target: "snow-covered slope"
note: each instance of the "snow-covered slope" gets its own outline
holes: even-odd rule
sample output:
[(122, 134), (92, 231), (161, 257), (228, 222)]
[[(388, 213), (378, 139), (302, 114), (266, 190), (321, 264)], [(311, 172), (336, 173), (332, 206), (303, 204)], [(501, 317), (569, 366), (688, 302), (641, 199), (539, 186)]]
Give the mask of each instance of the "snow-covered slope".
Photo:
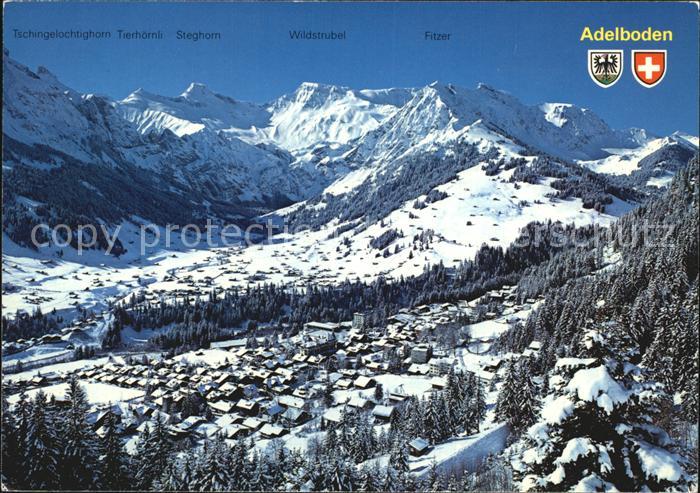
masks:
[(667, 185), (675, 172), (686, 163), (692, 156), (698, 152), (698, 138), (679, 132), (677, 132), (668, 137), (653, 139), (636, 148), (611, 148), (605, 149), (609, 154), (606, 158), (594, 160), (584, 160), (579, 163), (596, 172), (613, 175), (629, 175), (639, 184), (659, 187)]

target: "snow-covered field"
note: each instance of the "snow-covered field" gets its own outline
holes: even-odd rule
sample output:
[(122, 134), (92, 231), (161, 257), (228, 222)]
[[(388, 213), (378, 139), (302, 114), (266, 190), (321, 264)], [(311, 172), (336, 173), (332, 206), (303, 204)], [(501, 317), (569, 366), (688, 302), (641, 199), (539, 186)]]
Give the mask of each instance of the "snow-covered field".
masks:
[[(86, 392), (88, 400), (90, 404), (104, 404), (128, 401), (142, 397), (145, 392), (135, 389), (130, 389), (103, 383), (80, 381), (80, 384)], [(43, 392), (49, 397), (55, 397), (60, 400), (65, 398), (69, 385), (67, 382), (32, 390), (26, 392), (28, 398), (32, 399), (36, 393)], [(8, 397), (9, 404), (14, 404), (19, 400), (19, 396), (16, 394)]]

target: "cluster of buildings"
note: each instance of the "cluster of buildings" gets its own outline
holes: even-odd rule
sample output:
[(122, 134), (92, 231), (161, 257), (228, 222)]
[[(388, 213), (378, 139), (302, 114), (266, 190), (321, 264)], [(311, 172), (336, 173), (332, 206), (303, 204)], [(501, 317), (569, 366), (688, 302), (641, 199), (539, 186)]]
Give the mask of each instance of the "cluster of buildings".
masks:
[[(99, 435), (108, 406), (121, 418), (120, 431), (126, 435), (138, 433), (158, 416), (165, 421), (173, 437), (199, 439), (222, 433), (228, 440), (255, 435), (265, 439), (277, 438), (291, 432), (318, 427), (319, 420), (339, 421), (338, 405), (370, 412), (378, 425), (390, 420), (395, 408), (408, 397), (403, 390), (392, 388), (374, 392), (356, 392), (375, 388), (381, 375), (425, 377), (432, 389), (444, 388), (446, 374), (460, 364), (456, 349), (469, 341), (455, 320), (474, 311), (475, 303), (458, 302), (429, 305), (401, 310), (389, 319), (386, 327), (372, 327), (364, 315), (358, 312), (350, 322), (308, 322), (300, 333), (287, 338), (280, 333), (271, 338), (241, 338), (213, 343), (210, 348), (167, 359), (135, 362), (109, 362), (104, 365), (80, 369), (57, 377), (46, 376), (26, 381), (22, 385), (39, 387), (66, 380), (72, 373), (82, 381), (116, 386), (141, 391), (137, 399), (94, 407), (90, 420)], [(438, 341), (437, 330), (456, 330), (450, 348)], [(425, 451), (425, 444), (416, 442), (411, 448), (417, 455)], [(497, 374), (499, 363), (493, 368), (482, 368), (481, 375)], [(332, 393), (333, 406), (328, 406), (328, 392)], [(529, 351), (540, 350), (534, 342)]]

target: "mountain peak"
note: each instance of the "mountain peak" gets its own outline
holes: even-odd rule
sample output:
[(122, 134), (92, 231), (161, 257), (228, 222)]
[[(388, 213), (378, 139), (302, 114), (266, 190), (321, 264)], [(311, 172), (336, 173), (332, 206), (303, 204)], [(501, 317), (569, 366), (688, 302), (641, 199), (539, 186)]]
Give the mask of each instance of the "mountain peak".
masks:
[(309, 106), (319, 106), (325, 103), (327, 100), (340, 97), (351, 90), (346, 87), (337, 86), (329, 84), (325, 84), (314, 82), (302, 82), (294, 93), (293, 98), (296, 102), (302, 103)]
[(191, 82), (187, 88), (181, 95), (182, 97), (195, 100), (207, 97), (213, 96), (214, 94), (205, 84), (197, 82)]

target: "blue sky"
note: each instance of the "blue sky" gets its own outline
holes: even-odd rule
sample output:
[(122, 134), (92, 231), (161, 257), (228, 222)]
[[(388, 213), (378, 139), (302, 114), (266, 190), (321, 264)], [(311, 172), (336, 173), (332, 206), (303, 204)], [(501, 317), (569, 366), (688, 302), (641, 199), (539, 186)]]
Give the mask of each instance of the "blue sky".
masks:
[[(640, 126), (662, 135), (677, 130), (698, 134), (698, 10), (694, 4), (588, 3), (567, 4), (503, 3), (337, 4), (333, 3), (279, 4), (128, 4), (5, 3), (4, 42), (12, 57), (33, 69), (43, 64), (69, 86), (83, 92), (96, 92), (120, 99), (139, 87), (171, 97), (181, 93), (191, 81), (203, 82), (215, 91), (243, 100), (262, 102), (294, 90), (302, 80), (329, 83), (359, 88), (406, 87), (422, 86), (436, 80), (473, 88), (479, 81), (508, 91), (529, 104), (547, 101), (570, 102), (592, 109), (614, 127)], [(63, 40), (46, 41), (14, 39), (12, 29), (162, 30), (166, 35), (163, 41), (129, 41), (113, 39), (97, 41)], [(580, 43), (581, 30), (588, 24), (591, 28), (620, 26), (629, 29), (671, 29), (675, 35), (671, 43)], [(586, 51), (592, 48), (624, 48), (626, 60), (622, 78), (613, 88), (603, 89), (591, 82), (586, 69)], [(652, 89), (643, 88), (633, 79), (629, 65), (630, 49), (668, 49), (668, 72), (661, 84)], [(347, 31), (347, 41), (290, 41), (289, 29)], [(222, 41), (182, 42), (174, 39), (177, 30), (222, 32)], [(422, 39), (425, 30), (452, 33), (450, 42), (429, 42)]]

